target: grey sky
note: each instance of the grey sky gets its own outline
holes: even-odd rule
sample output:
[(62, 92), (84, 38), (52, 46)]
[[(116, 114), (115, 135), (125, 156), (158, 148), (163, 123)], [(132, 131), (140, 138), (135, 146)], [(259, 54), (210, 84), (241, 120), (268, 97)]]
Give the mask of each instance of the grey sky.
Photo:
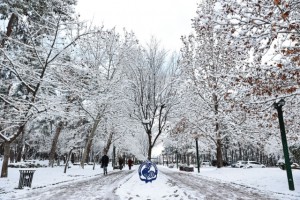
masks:
[(77, 10), (80, 14), (80, 18), (88, 20), (93, 19), (94, 24), (103, 25), (108, 28), (116, 27), (120, 32), (125, 27), (128, 31), (132, 30), (137, 36), (143, 45), (150, 40), (151, 36), (155, 36), (160, 41), (162, 46), (167, 49), (172, 51), (174, 50), (178, 50), (181, 46), (180, 36), (189, 34), (192, 30), (191, 25), (191, 20), (196, 14), (197, 4), (200, 0), (78, 0)]

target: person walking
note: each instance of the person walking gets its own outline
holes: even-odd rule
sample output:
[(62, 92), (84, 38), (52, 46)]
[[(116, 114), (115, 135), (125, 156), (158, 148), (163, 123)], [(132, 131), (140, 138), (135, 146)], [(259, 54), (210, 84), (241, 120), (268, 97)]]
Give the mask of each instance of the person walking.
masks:
[(128, 166), (130, 171), (133, 164), (133, 162), (129, 157), (128, 162)]
[(118, 160), (119, 164), (120, 170), (122, 170), (124, 161), (122, 157), (119, 157), (119, 162)]
[(109, 161), (109, 158), (106, 154), (102, 156), (101, 161), (101, 167), (103, 168), (104, 174), (105, 175), (107, 175), (107, 169)]

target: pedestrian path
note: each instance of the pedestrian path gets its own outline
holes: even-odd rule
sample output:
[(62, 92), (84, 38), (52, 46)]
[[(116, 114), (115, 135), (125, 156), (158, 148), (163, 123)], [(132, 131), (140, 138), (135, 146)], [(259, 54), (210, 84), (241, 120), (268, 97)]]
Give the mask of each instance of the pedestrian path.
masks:
[(115, 192), (118, 197), (122, 200), (142, 200), (140, 199), (147, 200), (162, 200), (166, 199), (170, 200), (181, 199), (200, 199), (202, 198), (197, 198), (197, 194), (193, 191), (186, 188), (182, 188), (176, 185), (169, 176), (165, 175), (160, 169), (158, 173), (157, 179), (152, 182), (145, 183), (144, 181), (141, 181), (137, 172), (133, 174), (133, 176), (120, 186)]
[(82, 180), (61, 183), (45, 186), (44, 188), (28, 189), (26, 193), (18, 193), (8, 196), (4, 200), (24, 199), (29, 200), (76, 200), (80, 199), (89, 200), (178, 200), (199, 200), (208, 199), (212, 200), (216, 199), (233, 200), (242, 200), (246, 199), (275, 200), (277, 199), (270, 193), (265, 192), (258, 189), (248, 187), (228, 182), (220, 181), (207, 177), (201, 176), (201, 174), (179, 171), (162, 166), (158, 166), (158, 172), (157, 179), (147, 183), (141, 181), (138, 172), (138, 166), (134, 166), (132, 171), (125, 168), (122, 170), (112, 170), (108, 171), (108, 175), (98, 174), (90, 178)]

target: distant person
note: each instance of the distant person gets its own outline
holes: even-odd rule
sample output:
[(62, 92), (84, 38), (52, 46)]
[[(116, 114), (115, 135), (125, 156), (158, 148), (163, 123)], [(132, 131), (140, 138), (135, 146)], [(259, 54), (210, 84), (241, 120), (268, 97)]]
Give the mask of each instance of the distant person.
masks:
[(128, 162), (128, 166), (130, 171), (133, 164), (133, 162), (129, 157)]
[(124, 162), (123, 158), (121, 157), (119, 157), (119, 161), (117, 162), (119, 162), (119, 166), (120, 170), (122, 170)]
[(101, 167), (103, 168), (104, 174), (105, 175), (107, 175), (107, 169), (109, 161), (109, 158), (106, 154), (102, 156), (104, 157), (101, 158)]

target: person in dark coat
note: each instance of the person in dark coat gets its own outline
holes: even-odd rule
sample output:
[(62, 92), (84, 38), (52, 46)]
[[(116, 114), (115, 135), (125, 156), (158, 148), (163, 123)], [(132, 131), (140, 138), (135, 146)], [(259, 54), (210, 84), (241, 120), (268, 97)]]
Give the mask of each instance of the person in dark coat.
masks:
[(133, 162), (129, 157), (128, 162), (128, 166), (130, 171), (133, 164)]
[(109, 158), (106, 154), (102, 156), (101, 161), (101, 167), (102, 167), (104, 171), (104, 175), (107, 175), (107, 169), (109, 161)]
[(119, 157), (119, 162), (118, 160), (119, 164), (120, 170), (122, 170), (124, 162), (123, 158), (121, 157)]

